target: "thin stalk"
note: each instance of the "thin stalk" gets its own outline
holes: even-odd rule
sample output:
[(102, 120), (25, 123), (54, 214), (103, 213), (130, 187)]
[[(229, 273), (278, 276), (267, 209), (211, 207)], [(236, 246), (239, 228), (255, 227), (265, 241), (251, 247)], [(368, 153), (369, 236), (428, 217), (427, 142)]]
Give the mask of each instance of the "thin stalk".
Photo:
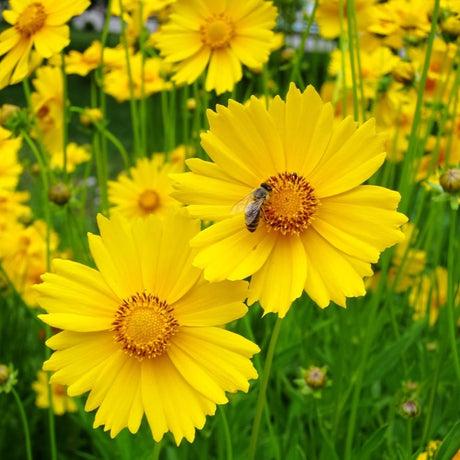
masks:
[(412, 127), (409, 138), (407, 153), (403, 166), (403, 170), (401, 176), (401, 181), (399, 189), (402, 196), (400, 208), (402, 213), (406, 213), (409, 205), (412, 190), (414, 161), (419, 140), (418, 135), (421, 123), (422, 113), (422, 107), (424, 99), (424, 94), (434, 41), (437, 28), (437, 20), (440, 7), (440, 0), (435, 0), (433, 9), (431, 29), (428, 38), (425, 59), (419, 83), (417, 94), (416, 106), (414, 112)]
[(290, 77), (289, 81), (296, 82), (302, 86), (303, 86), (303, 80), (301, 76), (300, 67), (300, 63), (302, 60), (305, 51), (305, 47), (306, 41), (310, 34), (310, 30), (313, 23), (319, 0), (315, 0), (311, 15), (308, 20), (307, 25), (305, 29), (302, 34), (299, 46), (297, 47), (295, 55), (292, 61), (292, 65)]
[(249, 460), (253, 460), (255, 456), (262, 415), (266, 400), (266, 393), (272, 364), (277, 341), (279, 336), (282, 321), (281, 317), (277, 317), (270, 341), (266, 359), (264, 371), (260, 383), (259, 390), (251, 436), (249, 450)]
[(447, 265), (448, 272), (447, 287), (447, 312), (450, 346), (453, 356), (455, 370), (457, 378), (457, 388), (460, 388), (460, 366), (457, 342), (456, 340), (455, 303), (455, 283), (454, 276), (456, 267), (455, 262), (456, 256), (455, 252), (456, 232), (456, 220), (457, 210), (449, 208), (451, 209), (450, 215), (449, 234), (448, 248)]
[(224, 407), (220, 406), (219, 409), (220, 414), (222, 422), (223, 422), (223, 428), (225, 436), (225, 448), (227, 456), (227, 460), (233, 460), (233, 456), (232, 441), (231, 433), (229, 427), (228, 421), (226, 416)]
[[(357, 84), (358, 78), (362, 80), (361, 74), (357, 71), (355, 61), (355, 39), (353, 27), (353, 22), (352, 18), (353, 10), (350, 6), (347, 10), (348, 38), (348, 48), (350, 59), (350, 64), (352, 80), (353, 106), (353, 112), (354, 118), (357, 122), (359, 119), (359, 104), (358, 89)], [(348, 0), (346, 4), (354, 4), (353, 0)], [(341, 9), (343, 4), (343, 0), (341, 0)], [(357, 44), (357, 49), (359, 46)]]
[(13, 387), (11, 391), (17, 404), (21, 419), (23, 427), (25, 439), (27, 459), (32, 460), (32, 456), (31, 441), (29, 428), (27, 419), (23, 404), (17, 392)]
[(63, 148), (63, 180), (66, 181), (67, 179), (67, 155), (68, 133), (69, 112), (68, 107), (68, 91), (67, 78), (65, 66), (65, 59), (64, 54), (65, 53), (61, 52), (61, 66), (62, 86), (63, 96), (62, 94), (63, 105), (62, 109), (63, 123), (62, 129), (63, 139), (62, 150)]

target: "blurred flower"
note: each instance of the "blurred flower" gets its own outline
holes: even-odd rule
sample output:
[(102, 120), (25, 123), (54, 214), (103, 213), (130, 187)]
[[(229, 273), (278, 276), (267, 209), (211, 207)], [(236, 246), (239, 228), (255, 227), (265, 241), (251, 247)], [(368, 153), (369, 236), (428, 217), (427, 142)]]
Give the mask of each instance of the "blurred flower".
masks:
[(77, 407), (73, 399), (66, 394), (66, 388), (62, 385), (54, 383), (48, 385), (48, 376), (46, 372), (42, 371), (37, 371), (37, 380), (32, 383), (32, 387), (36, 394), (36, 406), (45, 409), (49, 407), (49, 387), (51, 387), (51, 395), (53, 411), (55, 415), (62, 415), (67, 412), (77, 412)]
[(61, 69), (58, 67), (45, 66), (37, 69), (36, 77), (32, 82), (35, 89), (31, 96), (32, 104), (37, 116), (38, 125), (42, 135), (44, 145), (49, 152), (57, 152), (62, 151), (63, 145), (63, 83)]
[(97, 68), (101, 60), (102, 49), (100, 41), (93, 41), (89, 47), (82, 53), (76, 50), (70, 50), (68, 54), (65, 57), (65, 70), (67, 74), (77, 74), (81, 76), (86, 76), (93, 70)]
[[(315, 19), (319, 27), (319, 33), (323, 38), (332, 39), (339, 37), (341, 35), (340, 20), (340, 5), (343, 5), (343, 20), (342, 24), (345, 36), (347, 35), (348, 26), (347, 15), (347, 2), (342, 0), (321, 0), (316, 11)], [(358, 26), (358, 31), (362, 31), (370, 24), (373, 17), (374, 6), (378, 0), (355, 0), (354, 3)]]
[[(66, 160), (66, 169), (68, 173), (74, 172), (77, 165), (89, 161), (91, 157), (89, 151), (90, 145), (80, 146), (73, 142), (71, 142), (67, 145)], [(60, 169), (61, 171), (64, 167), (64, 158), (62, 150), (62, 146), (58, 152), (51, 152), (50, 163), (51, 167)]]
[[(17, 223), (11, 225), (4, 230), (1, 236), (0, 243), (0, 259), (2, 259), (2, 267), (14, 287), (21, 296), (26, 304), (31, 307), (36, 307), (36, 291), (32, 289), (32, 286), (41, 281), (40, 277), (46, 270), (47, 261), (46, 225), (43, 221), (39, 220), (26, 227)], [(52, 254), (57, 249), (58, 237), (53, 231), (50, 235), (50, 250)]]
[(192, 83), (207, 69), (205, 88), (208, 91), (215, 90), (217, 94), (232, 90), (234, 86), (242, 77), (242, 64), (255, 69), (268, 60), (273, 41), (273, 29), (276, 22), (277, 11), (271, 1), (255, 0), (248, 3), (244, 0), (217, 3), (213, 0), (196, 1), (178, 0), (173, 4), (173, 11), (168, 22), (162, 26), (156, 36), (156, 43), (167, 62), (178, 63), (172, 79), (178, 83)]
[(255, 344), (220, 326), (243, 316), (248, 309), (243, 302), (247, 293), (247, 283), (243, 281), (210, 284), (203, 279), (201, 271), (190, 264), (195, 251), (189, 245), (189, 239), (199, 231), (200, 223), (187, 217), (184, 212), (177, 212), (162, 220), (152, 215), (147, 218), (127, 221), (115, 213), (110, 221), (99, 214), (98, 220), (101, 236), (89, 235), (90, 248), (97, 270), (75, 262), (57, 259), (53, 261), (53, 272), (43, 276), (43, 284), (37, 286), (40, 304), (48, 313), (39, 316), (45, 323), (64, 330), (48, 340), (47, 345), (56, 351), (44, 364), (44, 369), (55, 371), (50, 381), (68, 386), (68, 394), (72, 396), (90, 391), (85, 408), (88, 412), (97, 408), (93, 427), (104, 425), (113, 438), (125, 427), (136, 434), (145, 412), (154, 440), (159, 441), (167, 431), (171, 431), (178, 445), (184, 437), (192, 443), (196, 428), (203, 428), (206, 415), (214, 414), (217, 405), (228, 402), (225, 392), (248, 391), (250, 380), (258, 376), (249, 358), (260, 350)]
[(19, 178), (23, 168), (20, 162), (18, 162), (17, 154), (21, 147), (22, 143), (22, 137), (12, 137), (12, 133), (0, 126), (0, 188), (5, 189), (14, 190), (18, 184)]
[(170, 207), (179, 207), (181, 204), (170, 196), (172, 189), (171, 181), (169, 174), (175, 172), (183, 172), (184, 168), (184, 162), (172, 163), (164, 160), (164, 154), (156, 154), (151, 159), (143, 158), (138, 160), (135, 166), (130, 169), (128, 177), (125, 173), (120, 174), (117, 181), (109, 181), (108, 187), (109, 199), (112, 206), (112, 210), (119, 212), (127, 218), (131, 219), (137, 217), (145, 217), (152, 213), (164, 217)]
[(29, 62), (32, 48), (43, 58), (48, 58), (60, 51), (69, 44), (69, 29), (66, 24), (71, 17), (82, 13), (90, 4), (89, 0), (65, 0), (58, 2), (51, 0), (27, 0), (23, 1), (10, 1), (11, 10), (3, 10), (3, 19), (12, 26), (0, 33), (0, 55), (4, 55), (0, 65), (0, 89), (10, 84), (18, 83), (30, 73)]
[[(371, 264), (377, 261), (382, 250), (404, 239), (399, 227), (408, 219), (396, 211), (400, 197), (399, 193), (377, 186), (359, 185), (376, 171), (385, 159), (382, 137), (376, 133), (373, 119), (359, 127), (350, 117), (335, 125), (332, 106), (324, 103), (311, 85), (302, 94), (292, 83), (285, 103), (277, 96), (267, 107), (254, 96), (247, 107), (230, 99), (229, 108), (217, 105), (217, 113), (208, 110), (210, 130), (202, 135), (202, 145), (215, 164), (194, 158), (186, 162), (192, 172), (172, 175), (177, 182), (173, 196), (187, 204), (191, 215), (216, 222), (193, 239), (191, 245), (200, 248), (194, 264), (204, 269), (205, 277), (210, 280), (251, 278), (248, 302), (252, 304), (258, 300), (266, 312), (276, 312), (283, 318), (293, 301), (305, 291), (322, 309), (332, 301), (345, 307), (347, 298), (365, 295), (362, 277), (372, 275)], [(257, 229), (245, 226), (249, 219), (252, 225), (259, 218)]]
[[(444, 267), (438, 266), (431, 273), (425, 274), (421, 277), (420, 282), (412, 287), (409, 297), (409, 303), (414, 310), (413, 317), (415, 321), (429, 315), (429, 324), (434, 325), (437, 320), (439, 313), (439, 309), (445, 306), (447, 299), (447, 279), (448, 275), (447, 271)], [(455, 300), (455, 304), (460, 301), (460, 290)]]
[[(172, 86), (171, 82), (166, 81), (164, 77), (169, 71), (170, 64), (165, 63), (163, 59), (157, 57), (144, 59), (140, 53), (130, 56), (130, 68), (133, 90), (133, 97), (137, 99), (158, 92), (165, 90), (169, 90)], [(122, 102), (130, 98), (130, 81), (128, 72), (126, 67), (113, 70), (107, 73), (105, 77), (104, 89), (106, 93), (114, 97), (118, 102)]]
[(95, 123), (97, 123), (102, 122), (103, 118), (103, 117), (101, 109), (97, 108), (86, 108), (84, 112), (80, 114), (80, 120), (84, 125), (91, 126)]
[[(437, 440), (431, 440), (433, 441), (429, 441), (426, 451), (419, 454), (416, 460), (434, 460), (438, 449), (441, 444), (441, 441)], [(454, 460), (455, 457), (451, 459), (449, 460)]]

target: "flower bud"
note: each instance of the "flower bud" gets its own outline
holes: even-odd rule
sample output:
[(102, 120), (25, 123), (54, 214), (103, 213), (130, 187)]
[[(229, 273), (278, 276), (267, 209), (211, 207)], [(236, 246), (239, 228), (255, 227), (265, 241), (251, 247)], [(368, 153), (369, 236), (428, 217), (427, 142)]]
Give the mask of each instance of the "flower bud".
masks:
[(456, 15), (451, 15), (441, 22), (441, 30), (446, 34), (454, 41), (460, 34), (460, 16)]
[(71, 193), (70, 189), (68, 185), (63, 183), (57, 183), (52, 186), (49, 191), (49, 199), (54, 203), (60, 206), (64, 205), (69, 201)]
[(400, 415), (404, 417), (404, 418), (411, 419), (417, 417), (420, 413), (420, 406), (419, 402), (415, 398), (411, 398), (404, 401), (399, 405), (399, 409)]
[(441, 174), (439, 178), (439, 182), (445, 192), (455, 194), (460, 192), (460, 169), (456, 168), (452, 168), (445, 171)]
[(10, 371), (8, 367), (4, 364), (0, 364), (0, 385), (1, 385), (7, 381), (9, 377)]
[(95, 122), (101, 122), (102, 120), (102, 113), (100, 109), (98, 108), (87, 108), (84, 113), (80, 114), (80, 119), (81, 123), (87, 126), (93, 126)]
[(325, 369), (315, 366), (311, 366), (305, 371), (304, 378), (307, 385), (315, 389), (322, 388), (326, 385), (327, 377)]

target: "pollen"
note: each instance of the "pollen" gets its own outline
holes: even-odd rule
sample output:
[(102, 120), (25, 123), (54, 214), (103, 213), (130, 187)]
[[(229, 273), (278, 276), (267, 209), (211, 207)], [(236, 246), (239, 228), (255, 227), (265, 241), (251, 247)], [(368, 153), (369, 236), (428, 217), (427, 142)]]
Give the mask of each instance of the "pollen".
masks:
[(44, 6), (40, 2), (35, 2), (26, 6), (26, 7), (19, 16), (15, 24), (16, 30), (23, 36), (28, 38), (38, 32), (44, 26), (46, 18), (46, 14)]
[(117, 310), (112, 329), (116, 342), (120, 343), (124, 351), (130, 355), (140, 360), (159, 357), (165, 353), (169, 347), (172, 336), (176, 333), (179, 325), (173, 314), (174, 310), (165, 302), (146, 292), (142, 292), (124, 300)]
[(143, 211), (147, 213), (151, 213), (157, 209), (159, 205), (159, 196), (154, 190), (148, 189), (141, 193), (138, 199), (138, 205)]
[(273, 230), (279, 232), (284, 235), (299, 234), (308, 228), (315, 216), (320, 203), (314, 192), (313, 187), (307, 182), (305, 178), (294, 173), (284, 172), (275, 176), (271, 176), (266, 182), (272, 189), (269, 198), (262, 206), (262, 216), (264, 221), (267, 225), (268, 230)]
[(223, 48), (229, 45), (229, 43), (233, 37), (235, 32), (235, 28), (233, 22), (228, 17), (221, 13), (213, 16), (207, 19), (200, 29), (201, 39), (203, 43), (213, 49)]

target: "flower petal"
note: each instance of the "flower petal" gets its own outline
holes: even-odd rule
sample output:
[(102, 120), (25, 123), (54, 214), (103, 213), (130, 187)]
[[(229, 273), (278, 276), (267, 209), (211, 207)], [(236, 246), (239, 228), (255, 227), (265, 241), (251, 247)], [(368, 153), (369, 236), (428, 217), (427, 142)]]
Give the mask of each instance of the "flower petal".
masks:
[(270, 255), (261, 269), (252, 276), (250, 284), (250, 294), (248, 298), (248, 304), (251, 304), (258, 300), (263, 308), (265, 313), (272, 312), (277, 312), (280, 318), (284, 317), (293, 301), (301, 295), (307, 274), (307, 263), (304, 248), (299, 237), (294, 236), (292, 237), (278, 237)]

